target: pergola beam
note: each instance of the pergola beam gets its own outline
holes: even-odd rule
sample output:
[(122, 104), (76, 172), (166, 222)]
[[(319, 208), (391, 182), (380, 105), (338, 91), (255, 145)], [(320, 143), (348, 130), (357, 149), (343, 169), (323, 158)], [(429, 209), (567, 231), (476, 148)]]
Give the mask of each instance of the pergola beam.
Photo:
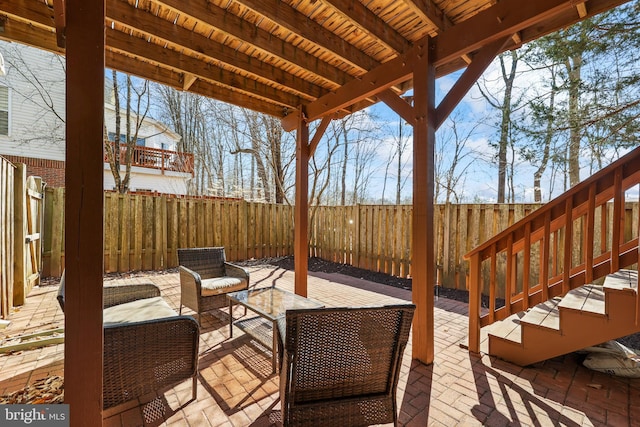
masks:
[(433, 0), (407, 0), (406, 4), (417, 14), (437, 28), (438, 33), (449, 28), (453, 25), (444, 12), (435, 4)]
[(309, 153), (310, 157), (313, 156), (318, 145), (328, 126), (334, 118), (330, 116), (326, 116), (322, 118), (321, 122), (315, 132), (309, 144), (310, 148)]
[(442, 65), (460, 56), (477, 50), (485, 45), (505, 36), (511, 36), (525, 29), (561, 13), (567, 10), (573, 10), (573, 2), (565, 0), (540, 0), (525, 2), (518, 0), (502, 0), (491, 7), (454, 26), (437, 36), (438, 40), (434, 58), (436, 66)]
[[(307, 105), (305, 111), (306, 119), (310, 122), (350, 106), (358, 102), (371, 97), (395, 85), (410, 79), (413, 67), (412, 65), (414, 48), (410, 53), (397, 58), (377, 67), (360, 78), (353, 80), (334, 92), (328, 94)], [(295, 128), (295, 114), (291, 114), (281, 120), (285, 130), (289, 131)], [(424, 39), (421, 43), (426, 43)]]
[(55, 20), (51, 13), (51, 11), (44, 2), (40, 2), (36, 3), (29, 0), (11, 0), (2, 2), (2, 13), (10, 18), (25, 22), (25, 21), (33, 24), (40, 25), (47, 28), (55, 29), (56, 25)]
[(254, 25), (250, 26), (241, 18), (205, 0), (192, 0), (188, 2), (181, 0), (162, 0), (162, 4), (178, 13), (199, 19), (242, 42), (252, 45), (266, 54), (275, 56), (287, 62), (303, 68), (309, 72), (337, 85), (341, 85), (351, 79), (350, 75), (336, 67), (323, 61), (319, 61), (317, 57), (295, 48), (294, 46), (276, 37), (261, 28)]
[(395, 112), (401, 116), (404, 120), (410, 124), (415, 124), (416, 118), (416, 114), (411, 104), (391, 90), (387, 88), (387, 90), (381, 92), (376, 96), (381, 100)]
[(0, 39), (9, 41), (16, 40), (20, 40), (20, 42), (25, 43), (38, 48), (60, 54), (65, 51), (57, 45), (57, 41), (55, 33), (52, 28), (46, 29), (42, 27), (31, 25), (23, 21), (15, 19), (11, 17), (7, 17), (2, 24), (2, 30), (0, 33)]
[[(118, 51), (114, 51), (110, 49), (106, 52), (106, 66), (132, 75), (136, 75), (174, 88), (178, 90), (183, 90), (184, 84), (184, 74), (146, 62), (132, 59)], [(193, 83), (189, 89), (189, 92), (212, 98), (235, 105), (251, 109), (255, 111), (274, 116), (278, 116), (282, 114), (284, 107), (238, 92), (233, 92), (227, 88), (204, 81), (200, 80)]]
[(323, 2), (330, 5), (341, 14), (357, 24), (365, 32), (372, 37), (377, 39), (378, 43), (386, 46), (394, 50), (399, 54), (408, 50), (412, 46), (403, 36), (388, 25), (380, 18), (366, 7), (360, 1), (342, 0), (323, 0)]
[(122, 32), (107, 28), (107, 41), (110, 47), (122, 51), (135, 51), (137, 56), (148, 60), (153, 63), (159, 64), (165, 68), (170, 68), (180, 73), (185, 72), (197, 78), (203, 79), (227, 87), (237, 87), (237, 92), (247, 94), (251, 93), (256, 97), (261, 97), (270, 101), (292, 109), (299, 105), (309, 98), (302, 98), (287, 92), (281, 91), (253, 79), (238, 76), (233, 72), (176, 51), (172, 51), (157, 44), (147, 42), (142, 38), (128, 35)]
[[(173, 24), (165, 20), (158, 20), (153, 14), (134, 7), (124, 2), (118, 1), (107, 3), (107, 18), (131, 29), (159, 39), (170, 44), (177, 50), (183, 49), (195, 55), (207, 57), (212, 62), (222, 62), (229, 68), (242, 70), (258, 78), (285, 86), (298, 93), (318, 97), (327, 92), (325, 89), (296, 77), (287, 75), (284, 70), (256, 60), (250, 56), (182, 27)], [(130, 49), (131, 54), (144, 57), (145, 49)], [(178, 53), (167, 49), (166, 55), (174, 55)]]
[(379, 63), (349, 43), (345, 43), (343, 39), (330, 32), (314, 21), (309, 19), (281, 0), (236, 0), (241, 4), (261, 15), (296, 33), (297, 35), (318, 45), (337, 56), (354, 67), (358, 68), (362, 71), (370, 70), (380, 64)]

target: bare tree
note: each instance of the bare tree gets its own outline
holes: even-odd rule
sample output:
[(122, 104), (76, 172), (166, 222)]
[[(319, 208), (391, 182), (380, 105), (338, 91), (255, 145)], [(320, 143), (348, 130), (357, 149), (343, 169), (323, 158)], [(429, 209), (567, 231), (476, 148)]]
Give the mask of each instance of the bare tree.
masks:
[(478, 122), (463, 129), (458, 125), (464, 121), (460, 113), (456, 111), (449, 117), (444, 125), (437, 134), (435, 172), (435, 201), (443, 199), (444, 203), (460, 202), (462, 193), (464, 189), (462, 184), (467, 171), (475, 159), (475, 153), (467, 148), (467, 144), (479, 126)]
[[(508, 166), (507, 155), (510, 144), (511, 116), (514, 104), (513, 95), (514, 82), (516, 77), (517, 66), (519, 57), (517, 52), (515, 50), (499, 55), (499, 60), (504, 89), (501, 101), (492, 95), (486, 88), (479, 84), (477, 85), (485, 100), (494, 108), (500, 110), (499, 139), (497, 145), (498, 177), (498, 182), (497, 199), (498, 203), (504, 203), (506, 199), (507, 173)], [(508, 71), (505, 59), (508, 55), (510, 58), (510, 68)]]
[(362, 110), (339, 120), (333, 120), (324, 138), (332, 141), (326, 146), (335, 149), (336, 155), (341, 155), (338, 165), (339, 171), (330, 175), (338, 177), (332, 180), (334, 184), (333, 189), (334, 194), (328, 198), (334, 203), (345, 205), (350, 197), (349, 203), (357, 204), (366, 197), (366, 192), (370, 178), (370, 174), (376, 154), (377, 143), (376, 134), (378, 130), (375, 118), (372, 118), (368, 111)]
[[(4, 56), (8, 71), (6, 82), (13, 92), (28, 103), (32, 120), (30, 121), (29, 128), (17, 133), (21, 137), (15, 141), (21, 144), (36, 142), (57, 145), (63, 147), (65, 142), (65, 107), (64, 100), (65, 82), (59, 78), (66, 74), (64, 58), (58, 55), (38, 52), (38, 61), (28, 57), (31, 48), (14, 43), (5, 45)], [(56, 102), (59, 98), (63, 102)]]
[[(138, 140), (139, 131), (148, 113), (150, 106), (150, 97), (149, 82), (145, 80), (140, 80), (138, 85), (134, 84), (130, 75), (125, 75), (125, 133), (122, 135), (121, 122), (120, 85), (117, 72), (113, 69), (112, 76), (115, 105), (115, 129), (113, 142), (109, 140), (109, 136), (105, 128), (104, 147), (115, 184), (115, 189), (120, 193), (125, 193), (129, 191), (130, 176), (134, 150)], [(122, 176), (121, 166), (126, 167)], [(121, 153), (124, 148), (124, 159), (121, 158)], [(124, 136), (123, 148), (120, 140)]]
[[(411, 132), (406, 131), (408, 126), (409, 131), (413, 129), (400, 117), (398, 117), (397, 126), (397, 132), (395, 131), (396, 127), (396, 122), (391, 123), (391, 127), (387, 129), (386, 134), (391, 135), (386, 144), (390, 145), (391, 147), (384, 165), (383, 186), (380, 201), (381, 205), (386, 203), (386, 197), (387, 185), (391, 178), (395, 175), (395, 203), (400, 205), (402, 192), (410, 175), (402, 174), (406, 169), (407, 164), (409, 160), (406, 155), (412, 140)], [(390, 172), (393, 169), (395, 173)]]

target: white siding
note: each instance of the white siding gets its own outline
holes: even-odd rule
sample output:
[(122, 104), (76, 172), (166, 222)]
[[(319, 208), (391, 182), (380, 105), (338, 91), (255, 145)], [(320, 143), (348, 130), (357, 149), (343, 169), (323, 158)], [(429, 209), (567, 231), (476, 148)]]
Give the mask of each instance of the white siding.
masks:
[[(146, 118), (138, 133), (138, 138), (144, 138), (146, 147), (156, 148), (160, 149), (163, 148), (162, 144), (165, 144), (165, 149), (175, 151), (178, 143), (180, 140), (180, 136), (176, 134), (161, 124), (150, 118)], [(105, 121), (108, 132), (115, 132), (115, 108), (111, 105), (105, 105)], [(126, 134), (126, 118), (121, 110), (120, 134)], [(135, 131), (135, 115), (132, 115), (131, 131), (132, 135)]]
[[(166, 172), (163, 176), (159, 170), (144, 168), (132, 167), (130, 186), (130, 191), (155, 191), (160, 193), (175, 194), (183, 195), (187, 194), (187, 185), (191, 177), (189, 174), (173, 172)], [(114, 180), (108, 164), (105, 162), (104, 185), (104, 189), (114, 189)]]
[[(0, 77), (0, 85), (10, 87), (9, 137), (0, 135), (0, 154), (5, 154), (57, 160), (64, 160), (65, 155), (64, 138), (65, 94), (65, 74), (63, 64), (64, 59), (54, 54), (15, 43), (0, 41), (0, 52), (5, 59), (6, 75)], [(29, 82), (37, 82), (36, 86)]]

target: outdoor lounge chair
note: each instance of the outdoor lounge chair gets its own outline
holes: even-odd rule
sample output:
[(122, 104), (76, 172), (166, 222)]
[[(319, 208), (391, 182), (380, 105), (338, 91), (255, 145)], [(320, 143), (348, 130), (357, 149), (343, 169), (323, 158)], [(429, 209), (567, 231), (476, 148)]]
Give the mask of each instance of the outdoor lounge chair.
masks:
[[(190, 378), (192, 379), (192, 399), (196, 400), (197, 390), (197, 372), (199, 337), (199, 326), (192, 316), (180, 316), (161, 298), (159, 288), (151, 283), (130, 285), (104, 286), (103, 293), (104, 357), (103, 362), (103, 408), (107, 409), (154, 392), (161, 392)], [(57, 297), (63, 312), (65, 308), (65, 282), (63, 273)]]
[(406, 346), (415, 306), (411, 304), (356, 308), (332, 308), (288, 310), (285, 317), (278, 322), (281, 344), (280, 396), (284, 426), (365, 426), (392, 422), (397, 425), (396, 391), (403, 353)]
[(230, 263), (226, 262), (225, 251), (224, 247), (210, 247), (206, 248), (198, 248), (178, 249), (178, 255), (181, 290), (180, 314), (183, 305), (195, 311), (200, 321), (200, 313), (227, 306), (226, 293), (248, 289), (249, 275), (245, 269)]

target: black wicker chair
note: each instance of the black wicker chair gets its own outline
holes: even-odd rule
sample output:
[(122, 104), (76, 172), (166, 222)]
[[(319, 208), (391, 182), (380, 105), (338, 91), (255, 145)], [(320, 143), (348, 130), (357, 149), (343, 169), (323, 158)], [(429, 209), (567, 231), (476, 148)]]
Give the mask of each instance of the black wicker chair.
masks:
[(407, 343), (415, 306), (411, 304), (373, 307), (288, 310), (284, 318), (278, 321), (281, 344), (280, 396), (284, 426), (367, 426), (372, 424), (397, 423), (396, 391), (403, 353)]
[[(104, 318), (103, 405), (105, 409), (142, 397), (153, 392), (161, 392), (188, 379), (192, 379), (192, 399), (196, 400), (199, 338), (199, 325), (192, 316), (179, 316), (161, 299), (159, 288), (152, 284), (131, 285), (105, 286), (103, 292)], [(65, 282), (63, 274), (57, 297), (63, 312), (65, 308)]]
[(201, 313), (227, 306), (226, 294), (231, 292), (248, 289), (249, 279), (249, 273), (243, 268), (230, 263), (226, 262), (225, 251), (224, 247), (210, 247), (206, 248), (196, 248), (178, 249), (178, 255), (181, 290), (180, 314), (183, 305), (196, 312), (199, 322)]

